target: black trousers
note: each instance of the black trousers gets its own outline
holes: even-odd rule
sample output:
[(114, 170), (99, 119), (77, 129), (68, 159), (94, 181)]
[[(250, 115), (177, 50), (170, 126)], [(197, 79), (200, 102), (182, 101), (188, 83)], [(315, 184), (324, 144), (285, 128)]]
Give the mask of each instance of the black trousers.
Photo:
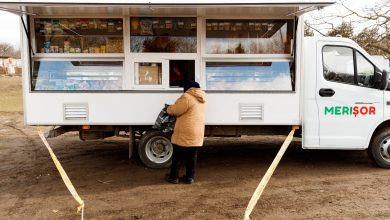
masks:
[(194, 178), (195, 173), (195, 169), (197, 161), (197, 156), (198, 148), (200, 147), (182, 147), (177, 145), (173, 145), (173, 149), (172, 162), (170, 169), (170, 174), (169, 174), (171, 179), (175, 179), (178, 178), (179, 174), (180, 166), (182, 162), (185, 162), (186, 168), (186, 177), (189, 178)]

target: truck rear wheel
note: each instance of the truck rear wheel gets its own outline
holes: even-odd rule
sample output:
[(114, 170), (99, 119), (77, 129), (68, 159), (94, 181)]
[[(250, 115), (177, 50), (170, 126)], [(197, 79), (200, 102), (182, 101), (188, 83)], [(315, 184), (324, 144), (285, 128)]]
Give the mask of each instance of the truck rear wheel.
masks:
[(159, 131), (147, 131), (141, 138), (138, 145), (138, 154), (140, 159), (147, 167), (154, 168), (165, 168), (170, 166), (173, 151), (173, 147), (170, 141), (170, 138)]
[(367, 150), (368, 153), (370, 158), (380, 167), (385, 168), (390, 168), (390, 129), (381, 129), (376, 135), (371, 142), (370, 146)]

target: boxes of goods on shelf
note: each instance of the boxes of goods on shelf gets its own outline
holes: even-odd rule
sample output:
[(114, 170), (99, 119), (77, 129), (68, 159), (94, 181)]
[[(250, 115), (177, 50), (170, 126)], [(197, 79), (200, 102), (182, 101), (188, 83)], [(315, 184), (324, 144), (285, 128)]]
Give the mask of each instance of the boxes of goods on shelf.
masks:
[(36, 36), (40, 53), (123, 53), (123, 23), (121, 19), (35, 19), (35, 24)]
[(161, 66), (159, 66), (155, 64), (147, 65), (142, 65), (142, 63), (139, 67), (139, 84), (142, 85), (156, 85), (161, 84)]

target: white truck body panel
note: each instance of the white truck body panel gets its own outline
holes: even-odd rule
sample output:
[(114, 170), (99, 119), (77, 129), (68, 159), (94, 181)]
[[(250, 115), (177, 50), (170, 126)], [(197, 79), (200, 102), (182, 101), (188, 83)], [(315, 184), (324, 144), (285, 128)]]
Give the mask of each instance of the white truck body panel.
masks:
[[(133, 93), (87, 93), (81, 94), (73, 93), (54, 94), (44, 93), (31, 93), (26, 96), (26, 107), (25, 116), (28, 125), (81, 125), (85, 124), (94, 125), (152, 125), (161, 109), (165, 103), (172, 104), (182, 93), (143, 93), (135, 92)], [(208, 102), (206, 118), (206, 124), (211, 125), (273, 125), (300, 124), (299, 119), (299, 96), (296, 94), (258, 94), (255, 96), (252, 94), (219, 94), (207, 93)], [(258, 121), (240, 121), (239, 114), (239, 104), (256, 104), (258, 103), (264, 105), (264, 120), (260, 122)], [(88, 121), (64, 120), (64, 104), (87, 104), (88, 108)], [(273, 100), (285, 100), (282, 102), (276, 102)]]

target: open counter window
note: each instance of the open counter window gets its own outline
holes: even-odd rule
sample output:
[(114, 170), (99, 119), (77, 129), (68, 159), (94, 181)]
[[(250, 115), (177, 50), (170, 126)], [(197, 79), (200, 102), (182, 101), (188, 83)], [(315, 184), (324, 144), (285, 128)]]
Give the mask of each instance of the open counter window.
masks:
[(122, 19), (78, 18), (35, 18), (34, 20), (36, 44), (37, 51), (41, 53), (119, 53), (123, 53), (123, 23)]
[(240, 19), (206, 19), (206, 53), (209, 54), (291, 54), (291, 48), (293, 36), (293, 20), (262, 20), (254, 19), (250, 20)]
[(183, 83), (187, 80), (195, 80), (195, 60), (182, 60), (154, 59), (134, 59), (132, 64), (134, 71), (134, 87), (138, 89), (168, 89), (183, 88)]
[(195, 80), (195, 60), (170, 60), (169, 63), (169, 84), (170, 88), (176, 88), (183, 87), (183, 83), (188, 80)]
[(67, 60), (61, 61), (55, 61), (43, 60), (41, 61), (33, 61), (32, 90), (39, 91), (48, 91), (76, 90), (80, 91), (87, 90), (92, 90), (96, 91), (101, 90), (122, 90), (123, 61), (71, 61)]
[(206, 62), (206, 90), (227, 91), (292, 91), (294, 86), (293, 78), (292, 63), (287, 61), (280, 61), (276, 62)]
[(131, 52), (138, 53), (152, 52), (159, 53), (197, 53), (197, 18), (179, 17), (131, 17), (130, 26), (131, 26), (130, 30)]

